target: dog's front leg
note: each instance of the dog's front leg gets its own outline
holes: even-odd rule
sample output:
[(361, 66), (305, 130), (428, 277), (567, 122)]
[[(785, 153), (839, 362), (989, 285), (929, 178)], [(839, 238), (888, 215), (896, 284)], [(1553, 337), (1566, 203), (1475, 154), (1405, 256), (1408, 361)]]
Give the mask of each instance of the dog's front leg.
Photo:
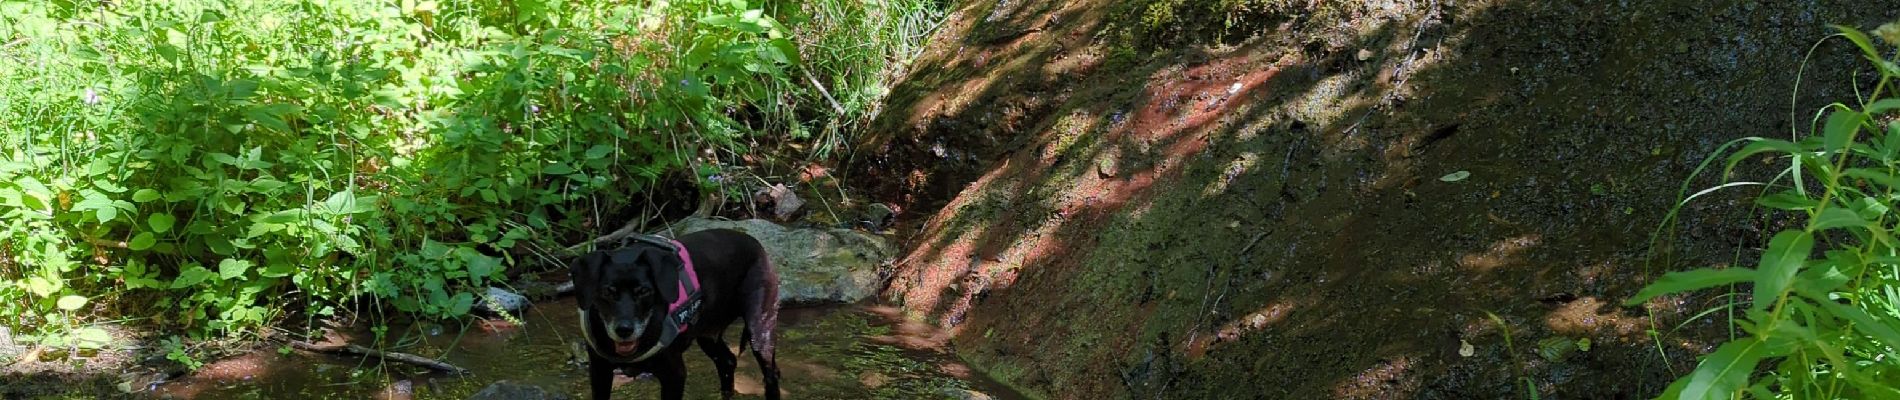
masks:
[(587, 368), (591, 395), (593, 400), (607, 400), (611, 398), (611, 391), (614, 378), (613, 373), (616, 366), (590, 349), (588, 352), (589, 356)]
[(656, 356), (657, 360), (653, 361), (659, 365), (652, 370), (661, 387), (661, 400), (679, 400), (683, 399), (686, 380), (686, 367), (682, 353), (668, 351)]
[(701, 337), (697, 339), (697, 344), (712, 361), (719, 375), (722, 399), (729, 400), (734, 396), (734, 378), (737, 360), (737, 356), (731, 352), (721, 334), (720, 336)]

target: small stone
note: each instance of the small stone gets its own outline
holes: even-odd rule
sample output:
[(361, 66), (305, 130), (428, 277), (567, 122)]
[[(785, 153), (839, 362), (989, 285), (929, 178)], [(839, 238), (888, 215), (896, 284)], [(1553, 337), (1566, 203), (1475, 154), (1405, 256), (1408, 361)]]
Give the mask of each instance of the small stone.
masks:
[(889, 383), (890, 379), (888, 376), (874, 371), (868, 371), (860, 375), (860, 381), (866, 388), (873, 389), (877, 389), (884, 386)]
[(948, 398), (958, 400), (990, 400), (994, 398), (987, 394), (977, 391), (959, 388), (945, 388), (939, 392)]
[(881, 203), (872, 203), (859, 222), (861, 227), (868, 231), (878, 232), (890, 227), (894, 220), (896, 212), (888, 205)]
[(1268, 319), (1265, 315), (1261, 314), (1254, 314), (1250, 320), (1250, 325), (1252, 328), (1257, 329), (1264, 327), (1268, 323)]
[(1458, 354), (1462, 357), (1472, 357), (1475, 353), (1475, 347), (1471, 344), (1466, 341), (1461, 339), (1460, 342), (1460, 346), (1458, 350)]
[(1360, 49), (1357, 54), (1357, 59), (1360, 61), (1364, 61), (1368, 60), (1373, 57), (1374, 53), (1369, 49)]
[(755, 195), (760, 201), (772, 204), (771, 214), (774, 218), (780, 221), (790, 221), (805, 203), (794, 191), (782, 183), (759, 190)]
[(497, 313), (506, 312), (512, 314), (518, 313), (530, 304), (528, 298), (505, 289), (490, 286), (486, 290), (482, 300), (476, 304), (477, 310), (490, 313)]

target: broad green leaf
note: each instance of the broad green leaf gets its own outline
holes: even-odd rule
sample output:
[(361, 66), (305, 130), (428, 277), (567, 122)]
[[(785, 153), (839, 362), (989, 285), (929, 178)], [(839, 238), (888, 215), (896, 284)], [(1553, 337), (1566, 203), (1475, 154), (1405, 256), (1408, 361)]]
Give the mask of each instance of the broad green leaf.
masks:
[(1645, 287), (1623, 304), (1630, 306), (1639, 305), (1652, 298), (1662, 295), (1690, 291), (1717, 286), (1748, 281), (1755, 278), (1756, 270), (1746, 268), (1735, 268), (1717, 269), (1704, 268), (1687, 271), (1671, 272)]
[(440, 242), (428, 239), (424, 239), (421, 249), (422, 256), (428, 259), (440, 259), (447, 256), (452, 249)]
[(50, 189), (37, 179), (31, 176), (23, 176), (14, 183), (18, 185), (26, 196), (23, 201), (27, 207), (42, 211), (51, 211), (54, 194)]
[(1895, 189), (1900, 189), (1900, 178), (1886, 171), (1867, 168), (1850, 168), (1844, 171), (1844, 174), (1851, 177), (1865, 179), (1879, 185)]
[(1676, 398), (1683, 399), (1729, 399), (1735, 393), (1746, 388), (1749, 375), (1755, 370), (1756, 365), (1760, 360), (1765, 347), (1753, 337), (1745, 337), (1723, 345), (1716, 351), (1703, 358), (1694, 371), (1682, 379), (1686, 382)]
[(1838, 110), (1830, 114), (1824, 127), (1825, 149), (1829, 151), (1840, 151), (1846, 149), (1852, 142), (1866, 116), (1858, 112), (1849, 110)]
[(73, 332), (73, 336), (77, 341), (79, 346), (87, 348), (99, 348), (111, 342), (111, 338), (108, 332), (102, 329), (93, 327), (79, 328)]
[(576, 172), (574, 168), (564, 163), (557, 162), (555, 163), (549, 164), (543, 167), (542, 172), (546, 174), (557, 175), (564, 175)]
[(1464, 180), (1471, 176), (1470, 171), (1461, 170), (1459, 171), (1453, 172), (1440, 177), (1439, 180), (1446, 182), (1455, 182)]
[(1843, 207), (1832, 207), (1824, 210), (1817, 215), (1811, 223), (1811, 229), (1816, 231), (1846, 227), (1873, 228), (1872, 224), (1862, 218), (1854, 212)]
[(587, 159), (600, 159), (605, 157), (613, 152), (613, 148), (603, 144), (599, 144), (593, 146), (586, 151), (586, 155)]
[(470, 292), (463, 292), (457, 294), (451, 298), (446, 306), (447, 315), (454, 316), (466, 315), (473, 306), (474, 297)]
[(95, 187), (99, 188), (99, 189), (109, 193), (122, 193), (130, 189), (128, 189), (109, 180), (103, 179), (99, 179), (94, 181), (93, 182)]
[(285, 121), (285, 116), (296, 112), (298, 107), (291, 104), (270, 104), (247, 107), (243, 112), (245, 117), (260, 125), (283, 132), (290, 132), (291, 128)]
[(71, 206), (70, 211), (75, 212), (94, 211), (98, 221), (103, 224), (117, 218), (118, 210), (114, 205), (112, 200), (101, 193), (95, 192), (87, 192), (82, 199)]
[(482, 280), (491, 277), (502, 269), (501, 259), (495, 257), (489, 256), (474, 251), (470, 251), (462, 255), (463, 260), (467, 266), (468, 272), (475, 281), (479, 285)]
[(217, 153), (212, 153), (209, 155), (215, 162), (232, 166), (241, 166), (243, 163), (237, 158), (229, 154), (219, 152)]
[(219, 262), (219, 276), (223, 279), (230, 280), (241, 276), (253, 266), (252, 261), (228, 258)]
[(1795, 191), (1790, 190), (1760, 197), (1756, 199), (1756, 203), (1762, 206), (1778, 209), (1787, 210), (1804, 210), (1813, 208), (1819, 205), (1818, 201), (1807, 197)]
[(305, 218), (308, 212), (300, 209), (294, 209), (254, 216), (253, 221), (257, 223), (268, 224), (286, 224), (302, 220)]
[(133, 194), (132, 199), (133, 201), (142, 203), (158, 199), (162, 196), (158, 191), (151, 189), (140, 189)]
[(1869, 104), (1866, 108), (1866, 113), (1870, 115), (1880, 115), (1886, 112), (1900, 109), (1900, 98), (1889, 98), (1879, 100)]
[(160, 233), (164, 233), (170, 231), (174, 226), (176, 222), (176, 218), (172, 214), (160, 212), (148, 216), (148, 224), (153, 232)]
[(66, 311), (74, 311), (79, 309), (87, 303), (87, 298), (82, 296), (72, 295), (68, 295), (62, 297), (57, 300), (56, 304), (59, 309)]
[(287, 185), (287, 183), (268, 177), (260, 177), (250, 182), (250, 190), (257, 193), (271, 193)]
[(1830, 298), (1827, 293), (1805, 292), (1800, 294), (1808, 298), (1834, 315), (1854, 322), (1854, 328), (1869, 336), (1882, 342), (1887, 346), (1900, 347), (1900, 329), (1896, 329), (1891, 318), (1877, 318), (1858, 307), (1842, 304)]
[(1796, 230), (1785, 230), (1775, 235), (1771, 240), (1758, 265), (1760, 272), (1756, 278), (1753, 304), (1751, 309), (1758, 312), (1765, 310), (1768, 305), (1775, 302), (1788, 287), (1794, 277), (1808, 258), (1814, 246), (1813, 236), (1809, 232)]
[(290, 275), (296, 272), (295, 266), (287, 262), (271, 262), (260, 273), (263, 277), (279, 278)]
[(1842, 25), (1831, 25), (1829, 26), (1841, 32), (1842, 36), (1848, 39), (1858, 47), (1868, 59), (1876, 61), (1883, 61), (1879, 51), (1874, 47), (1870, 38), (1860, 31), (1854, 28)]
[(216, 276), (216, 274), (202, 266), (194, 264), (182, 271), (178, 277), (171, 283), (171, 288), (182, 288), (196, 285), (211, 277)]
[(130, 240), (128, 243), (128, 248), (135, 251), (140, 251), (148, 249), (154, 246), (158, 240), (153, 232), (141, 232)]

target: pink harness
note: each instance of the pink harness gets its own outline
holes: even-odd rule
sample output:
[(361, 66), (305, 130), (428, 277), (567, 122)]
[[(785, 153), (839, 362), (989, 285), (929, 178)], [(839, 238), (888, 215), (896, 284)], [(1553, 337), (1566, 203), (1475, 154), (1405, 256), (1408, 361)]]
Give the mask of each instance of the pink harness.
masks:
[[(695, 298), (700, 289), (700, 284), (693, 261), (687, 248), (677, 240), (667, 239), (677, 251), (677, 255), (682, 261), (683, 274), (677, 283), (678, 287), (677, 296), (669, 306), (669, 316), (679, 316), (688, 303), (689, 298)], [(681, 320), (677, 329), (682, 332), (689, 328), (690, 320)]]

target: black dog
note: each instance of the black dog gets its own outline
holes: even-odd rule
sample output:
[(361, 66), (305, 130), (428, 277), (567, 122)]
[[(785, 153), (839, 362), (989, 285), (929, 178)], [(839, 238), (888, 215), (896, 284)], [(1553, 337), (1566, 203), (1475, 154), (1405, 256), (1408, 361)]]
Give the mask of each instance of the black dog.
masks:
[(683, 397), (686, 374), (683, 352), (695, 341), (718, 369), (723, 397), (731, 399), (737, 359), (722, 337), (728, 325), (743, 316), (741, 351), (749, 344), (762, 370), (766, 399), (779, 399), (778, 372), (775, 362), (773, 337), (776, 320), (779, 278), (759, 241), (741, 232), (721, 229), (697, 232), (679, 237), (677, 241), (651, 236), (638, 236), (623, 248), (590, 252), (573, 264), (570, 271), (576, 289), (584, 333), (589, 349), (588, 375), (593, 399), (609, 399), (614, 368), (621, 367), (628, 376), (651, 372), (661, 384), (662, 399), (673, 400)]

